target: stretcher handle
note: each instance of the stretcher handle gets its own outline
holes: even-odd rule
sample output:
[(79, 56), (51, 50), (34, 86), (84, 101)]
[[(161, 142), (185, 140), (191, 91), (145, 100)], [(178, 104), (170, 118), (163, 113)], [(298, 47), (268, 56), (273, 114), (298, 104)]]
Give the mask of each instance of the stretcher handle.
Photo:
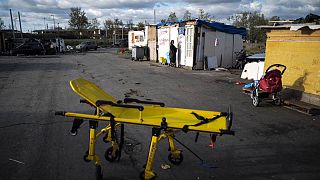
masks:
[(63, 111), (55, 111), (55, 115), (65, 116), (65, 112)]
[(132, 103), (132, 102), (144, 104), (149, 104), (158, 105), (162, 107), (166, 106), (165, 105), (165, 104), (161, 102), (147, 101), (140, 100), (132, 98), (126, 98), (122, 101), (125, 103)]
[(80, 103), (84, 103), (90, 105), (91, 106), (95, 106), (91, 104), (88, 100), (84, 99), (80, 99)]
[(286, 66), (281, 64), (274, 64), (270, 66), (266, 69), (266, 73), (273, 67), (278, 67), (276, 68), (281, 67), (284, 69), (281, 71), (281, 74), (282, 76), (286, 69)]
[(101, 100), (97, 100), (96, 102), (96, 106), (98, 106), (98, 107), (102, 105), (108, 105), (116, 107), (132, 108), (137, 109), (140, 111), (143, 111), (144, 109), (144, 107), (142, 106), (134, 105), (118, 104), (111, 101)]

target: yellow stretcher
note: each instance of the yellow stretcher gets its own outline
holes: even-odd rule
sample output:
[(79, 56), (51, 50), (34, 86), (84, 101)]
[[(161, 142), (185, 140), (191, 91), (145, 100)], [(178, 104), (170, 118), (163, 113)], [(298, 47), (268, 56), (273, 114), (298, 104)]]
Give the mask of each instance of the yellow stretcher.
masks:
[[(137, 99), (127, 98), (123, 100), (117, 100), (108, 94), (99, 87), (91, 82), (83, 79), (76, 79), (69, 82), (73, 91), (82, 97), (79, 103), (85, 103), (95, 108), (95, 114), (86, 114), (58, 111), (54, 114), (75, 118), (73, 124), (71, 131), (71, 135), (75, 135), (83, 120), (89, 120), (90, 131), (89, 146), (84, 158), (85, 161), (94, 161), (96, 166), (96, 179), (102, 179), (101, 161), (95, 153), (95, 142), (98, 137), (105, 134), (103, 141), (112, 143), (112, 147), (107, 149), (105, 155), (106, 160), (110, 161), (119, 160), (121, 155), (121, 150), (123, 142), (124, 124), (128, 123), (137, 125), (152, 126), (152, 135), (148, 157), (145, 169), (140, 175), (140, 179), (153, 179), (157, 176), (152, 170), (152, 166), (158, 142), (163, 139), (168, 138), (170, 153), (168, 157), (171, 163), (177, 165), (181, 163), (183, 159), (182, 151), (176, 148), (174, 138), (174, 134), (178, 131), (186, 132), (190, 131), (211, 133), (214, 140), (216, 135), (231, 134), (235, 133), (231, 130), (232, 120), (232, 113), (229, 107), (229, 112), (222, 112), (206, 111), (190, 109), (175, 108), (163, 107), (166, 105), (160, 102), (142, 101)], [(99, 131), (101, 132), (96, 132), (98, 121), (109, 121), (110, 123), (104, 128)], [(119, 141), (115, 131), (116, 125), (121, 127), (121, 136)]]

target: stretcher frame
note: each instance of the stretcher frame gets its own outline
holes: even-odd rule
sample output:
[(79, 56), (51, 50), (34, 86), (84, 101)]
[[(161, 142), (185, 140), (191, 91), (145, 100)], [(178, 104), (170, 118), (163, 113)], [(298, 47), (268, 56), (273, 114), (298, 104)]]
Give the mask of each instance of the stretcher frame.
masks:
[[(91, 106), (96, 110), (94, 114), (75, 113), (73, 112), (55, 111), (55, 115), (59, 115), (75, 118), (70, 132), (73, 136), (77, 134), (77, 130), (80, 126), (84, 119), (89, 121), (89, 141), (88, 150), (83, 157), (86, 162), (94, 161), (96, 168), (96, 179), (101, 180), (103, 176), (101, 168), (101, 159), (95, 154), (95, 146), (96, 140), (102, 135), (106, 136), (102, 139), (106, 142), (111, 142), (112, 146), (106, 150), (105, 156), (106, 160), (112, 162), (120, 159), (124, 136), (124, 124), (132, 124), (144, 126), (152, 126), (152, 134), (148, 156), (144, 170), (140, 174), (140, 179), (155, 179), (157, 175), (152, 169), (152, 167), (158, 143), (160, 140), (168, 139), (170, 153), (168, 157), (169, 161), (175, 165), (179, 165), (183, 160), (182, 151), (176, 147), (174, 137), (176, 133), (181, 131), (186, 132), (192, 131), (197, 132), (203, 132), (212, 134), (212, 140), (215, 140), (217, 135), (229, 134), (234, 135), (234, 131), (231, 130), (233, 115), (230, 108), (227, 112), (204, 111), (191, 109), (173, 108), (166, 108), (164, 103), (159, 102), (145, 101), (130, 98), (126, 98), (122, 101), (118, 101), (114, 98), (105, 92), (99, 87), (91, 82), (80, 78), (70, 81), (70, 85), (74, 92), (82, 97), (79, 103), (85, 103)], [(121, 126), (121, 133), (120, 142), (117, 140), (115, 127)], [(97, 130), (98, 122), (110, 122), (98, 132)], [(182, 115), (182, 119), (178, 116)], [(162, 116), (161, 121), (159, 118)]]

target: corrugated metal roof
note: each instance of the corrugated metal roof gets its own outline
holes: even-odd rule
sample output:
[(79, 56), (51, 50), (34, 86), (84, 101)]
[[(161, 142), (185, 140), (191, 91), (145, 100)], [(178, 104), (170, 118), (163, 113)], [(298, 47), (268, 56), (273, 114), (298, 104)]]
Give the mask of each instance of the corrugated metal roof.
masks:
[(320, 25), (312, 24), (283, 24), (285, 25), (271, 26), (257, 26), (258, 28), (267, 29), (290, 29), (292, 31), (296, 31), (302, 28), (307, 27), (310, 29), (315, 30), (320, 29)]

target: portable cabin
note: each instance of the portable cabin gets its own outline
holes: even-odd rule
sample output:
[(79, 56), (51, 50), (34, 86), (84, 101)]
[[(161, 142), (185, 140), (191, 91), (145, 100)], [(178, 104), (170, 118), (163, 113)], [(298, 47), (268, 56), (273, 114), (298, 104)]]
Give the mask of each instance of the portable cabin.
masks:
[(176, 56), (176, 65), (192, 69), (203, 69), (210, 59), (212, 61), (219, 67), (230, 68), (235, 64), (235, 52), (241, 51), (243, 47), (243, 41), (242, 37), (246, 35), (246, 30), (243, 28), (239, 28), (221, 23), (215, 22), (208, 22), (196, 19), (196, 20), (185, 21), (174, 23), (166, 23), (158, 25), (158, 58), (159, 62), (166, 61), (170, 61), (169, 56), (170, 42), (174, 39), (174, 44), (178, 50)]

